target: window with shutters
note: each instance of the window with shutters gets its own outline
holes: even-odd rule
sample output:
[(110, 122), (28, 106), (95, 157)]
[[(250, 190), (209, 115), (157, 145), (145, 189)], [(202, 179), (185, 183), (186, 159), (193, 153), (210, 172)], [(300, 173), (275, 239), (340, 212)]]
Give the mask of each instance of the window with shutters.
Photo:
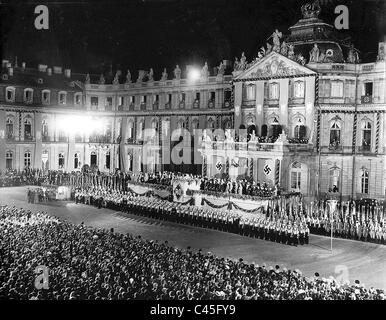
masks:
[(370, 151), (371, 147), (371, 123), (368, 121), (362, 123), (362, 149), (365, 151)]
[(58, 165), (59, 169), (63, 169), (64, 167), (64, 153), (59, 153), (58, 158)]
[(362, 169), (361, 180), (361, 193), (364, 194), (368, 194), (369, 192), (369, 171), (365, 169)]
[(294, 162), (291, 166), (290, 177), (290, 181), (291, 189), (294, 190), (300, 190), (301, 186), (301, 164), (298, 162)]
[(24, 154), (24, 166), (27, 168), (31, 166), (31, 153), (30, 151), (26, 151)]

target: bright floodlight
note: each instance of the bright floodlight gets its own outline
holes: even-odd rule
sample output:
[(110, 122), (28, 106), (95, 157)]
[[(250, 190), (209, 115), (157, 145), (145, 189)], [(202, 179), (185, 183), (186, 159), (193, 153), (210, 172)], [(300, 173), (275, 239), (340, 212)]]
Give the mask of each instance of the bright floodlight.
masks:
[(200, 79), (201, 75), (200, 71), (199, 70), (195, 68), (191, 68), (188, 72), (188, 79), (191, 81), (196, 81)]
[(104, 124), (103, 120), (99, 119), (92, 119), (91, 117), (79, 116), (74, 115), (72, 116), (64, 116), (59, 119), (58, 123), (59, 130), (63, 130), (65, 132), (69, 134), (88, 134), (94, 132), (98, 132), (103, 130)]

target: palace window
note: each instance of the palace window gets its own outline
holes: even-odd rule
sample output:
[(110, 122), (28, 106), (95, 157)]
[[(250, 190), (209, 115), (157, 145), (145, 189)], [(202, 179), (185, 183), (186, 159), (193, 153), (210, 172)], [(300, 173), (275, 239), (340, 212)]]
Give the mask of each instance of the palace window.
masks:
[(94, 96), (92, 96), (91, 98), (90, 96), (90, 101), (92, 109), (97, 109), (98, 107), (98, 97)]
[(25, 118), (24, 125), (24, 138), (25, 140), (29, 140), (32, 139), (32, 126), (31, 121), (28, 117), (26, 120)]
[(277, 83), (271, 83), (269, 86), (269, 93), (270, 99), (275, 100), (279, 99), (279, 84)]
[(24, 154), (24, 167), (26, 167), (27, 168), (31, 166), (31, 153), (30, 151), (26, 151)]
[(135, 96), (130, 96), (130, 104), (135, 104)]
[(336, 167), (332, 168), (331, 168), (329, 172), (329, 191), (332, 192), (339, 192), (340, 180), (340, 169)]
[(63, 169), (64, 167), (64, 153), (59, 153), (58, 158), (58, 165), (59, 169)]
[(106, 169), (110, 169), (110, 158), (111, 160), (110, 155), (110, 151), (107, 151), (106, 154), (105, 161), (105, 165)]
[(6, 154), (6, 168), (7, 170), (11, 170), (13, 167), (13, 155), (12, 151), (7, 151)]
[(75, 103), (75, 105), (80, 105), (82, 102), (82, 94), (80, 93), (75, 93), (74, 97)]
[(80, 166), (80, 160), (79, 162), (80, 157), (79, 153), (75, 153), (74, 156), (74, 169), (78, 169)]
[(172, 103), (172, 94), (168, 94), (168, 101), (166, 102), (171, 103)]
[(24, 102), (29, 104), (33, 102), (33, 89), (27, 88), (25, 89), (24, 90)]
[(196, 101), (200, 101), (200, 92), (196, 92), (196, 96), (195, 99)]
[(330, 147), (336, 147), (340, 146), (341, 140), (341, 129), (340, 124), (336, 121), (334, 121), (331, 126), (330, 129)]
[(292, 191), (293, 190), (300, 190), (301, 186), (301, 163), (297, 162), (294, 162), (291, 166), (290, 183)]
[(180, 100), (181, 102), (185, 102), (186, 95), (183, 91), (180, 96)]
[(306, 126), (305, 126), (302, 124), (298, 124), (295, 126), (294, 133), (294, 137), (297, 139), (304, 139), (306, 136)]
[(15, 102), (15, 88), (13, 87), (7, 87), (6, 90), (6, 101), (9, 102)]
[(364, 82), (365, 96), (372, 96), (373, 94), (373, 82), (366, 82), (365, 84)]
[(364, 194), (368, 194), (369, 192), (369, 171), (365, 169), (362, 170), (361, 179), (361, 193)]
[(48, 90), (43, 90), (42, 93), (42, 103), (45, 104), (50, 104), (50, 91)]
[(124, 104), (124, 96), (119, 96), (118, 99), (118, 106), (123, 106)]
[(111, 97), (107, 97), (106, 100), (105, 109), (108, 110), (112, 110), (113, 102), (113, 98)]
[(343, 96), (343, 81), (331, 81), (331, 97), (336, 98), (342, 98)]
[(331, 84), (330, 80), (322, 79), (321, 81), (320, 79), (319, 90), (319, 96), (322, 97), (330, 97), (331, 91)]
[(96, 166), (97, 164), (97, 156), (95, 151), (92, 151), (90, 157), (90, 166)]
[(371, 147), (371, 123), (368, 121), (367, 121), (362, 124), (362, 146), (363, 150), (368, 151), (370, 151)]
[(231, 90), (224, 90), (224, 99), (225, 101), (229, 101), (231, 100), (231, 96), (232, 92)]
[(255, 97), (255, 92), (256, 86), (253, 84), (248, 84), (246, 87), (246, 99), (250, 101), (253, 100), (255, 100), (256, 96)]
[(214, 129), (214, 120), (211, 118), (209, 118), (208, 121), (208, 128), (210, 129)]
[(153, 97), (153, 103), (158, 103), (159, 101), (159, 95), (157, 94), (156, 93)]
[(12, 139), (14, 137), (13, 132), (14, 127), (12, 126), (14, 126), (13, 121), (11, 118), (7, 118), (6, 123), (6, 138), (8, 139)]
[(58, 97), (58, 103), (62, 105), (65, 105), (66, 103), (67, 93), (62, 91), (63, 92), (59, 92)]
[(147, 96), (146, 95), (142, 95), (141, 98), (141, 104), (146, 104), (147, 100)]
[(302, 81), (295, 81), (294, 86), (294, 98), (303, 98), (304, 96), (304, 82)]
[(42, 152), (42, 169), (44, 170), (48, 170), (49, 168), (49, 154), (47, 150), (46, 150)]

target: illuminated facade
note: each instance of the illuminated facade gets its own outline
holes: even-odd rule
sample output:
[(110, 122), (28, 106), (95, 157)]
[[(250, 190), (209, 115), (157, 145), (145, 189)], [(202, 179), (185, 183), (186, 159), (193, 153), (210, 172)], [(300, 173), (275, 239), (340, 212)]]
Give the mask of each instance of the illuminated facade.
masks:
[[(377, 60), (371, 63), (361, 63), (354, 47), (336, 39), (333, 28), (318, 18), (318, 8), (302, 6), (303, 18), (284, 35), (276, 30), (272, 35), (272, 42), (260, 51), (254, 61), (248, 62), (244, 55), (233, 64), (233, 72), (229, 75), (227, 62), (221, 63), (214, 75), (211, 75), (206, 64), (194, 79), (187, 76), (177, 67), (170, 77), (164, 71), (160, 80), (155, 81), (152, 69), (148, 72), (139, 71), (138, 78), (132, 80), (130, 72), (124, 75), (119, 70), (113, 79), (104, 79), (104, 75), (77, 75), (57, 67), (39, 66), (38, 70), (14, 66), (4, 60), (0, 88), (0, 171), (7, 168), (22, 169), (26, 166), (65, 171), (80, 170), (83, 165), (97, 166), (101, 171), (112, 171), (117, 168), (131, 172), (169, 170), (203, 174), (209, 176), (249, 177), (255, 180), (279, 185), (287, 190), (299, 190), (311, 197), (334, 189), (345, 197), (385, 198), (386, 170), (385, 148), (386, 140), (385, 43), (379, 43)], [(202, 163), (174, 164), (167, 161), (178, 140), (172, 142), (169, 135), (176, 129), (184, 129), (191, 132), (195, 129), (206, 129), (211, 138), (199, 147)], [(194, 152), (193, 141), (185, 139), (183, 150)], [(154, 142), (144, 158), (143, 145), (150, 140)], [(226, 137), (218, 129), (236, 129), (237, 140), (233, 131)], [(152, 136), (147, 136), (143, 129), (154, 129)]]

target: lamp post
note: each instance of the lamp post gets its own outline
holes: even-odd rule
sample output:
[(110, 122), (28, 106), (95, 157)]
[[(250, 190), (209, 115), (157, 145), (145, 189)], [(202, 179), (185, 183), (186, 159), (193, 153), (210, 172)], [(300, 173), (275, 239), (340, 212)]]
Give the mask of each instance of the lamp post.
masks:
[(332, 250), (333, 232), (333, 221), (334, 215), (338, 201), (339, 200), (333, 199), (329, 199), (331, 200), (327, 200), (328, 206), (329, 204), (330, 214), (331, 229), (330, 242), (330, 248), (332, 254)]

